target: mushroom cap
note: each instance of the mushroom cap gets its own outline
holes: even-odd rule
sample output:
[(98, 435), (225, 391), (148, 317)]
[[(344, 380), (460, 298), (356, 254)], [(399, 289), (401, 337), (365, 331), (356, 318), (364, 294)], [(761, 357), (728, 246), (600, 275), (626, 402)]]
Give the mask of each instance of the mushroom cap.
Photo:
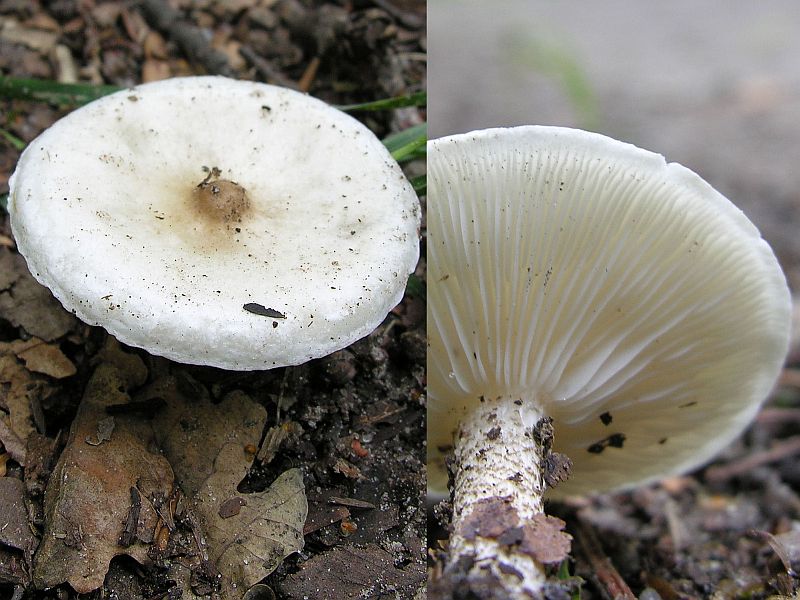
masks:
[(83, 321), (102, 326), (121, 341), (177, 361), (240, 370), (264, 369), (295, 364), (333, 352), (370, 333), (402, 298), (407, 278), (418, 260), (419, 200), (385, 146), (360, 122), (312, 97), (280, 87), (217, 77), (191, 77), (146, 84), (101, 98), (63, 118), (27, 146), (11, 179), (9, 203), (13, 233), (33, 275)]
[(704, 463), (738, 435), (755, 414), (777, 378), (788, 347), (791, 305), (787, 284), (773, 252), (744, 214), (693, 172), (660, 156), (598, 134), (557, 127), (523, 127), (481, 131), (429, 141), (428, 243), (429, 411), (429, 490), (436, 495), (447, 489), (443, 458), (460, 418), (484, 396), (534, 401), (538, 409), (554, 419), (555, 449), (573, 460), (572, 476), (552, 492), (559, 496), (630, 487), (685, 471)]

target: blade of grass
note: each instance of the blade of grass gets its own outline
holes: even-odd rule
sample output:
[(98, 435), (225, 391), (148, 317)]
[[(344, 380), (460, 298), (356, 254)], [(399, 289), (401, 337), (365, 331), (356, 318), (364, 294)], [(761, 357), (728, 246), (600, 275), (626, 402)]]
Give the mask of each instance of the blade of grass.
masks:
[(7, 212), (8, 210), (8, 193), (4, 193), (6, 194), (0, 194), (0, 210)]
[(25, 142), (8, 131), (4, 129), (0, 128), (0, 136), (1, 136), (18, 151), (22, 151), (26, 146)]
[(422, 139), (413, 142), (392, 153), (392, 156), (400, 163), (402, 163), (417, 159), (421, 159), (426, 157), (426, 140)]
[(427, 131), (427, 124), (423, 123), (412, 127), (384, 138), (383, 142), (394, 158), (399, 162), (422, 158), (426, 155)]
[(423, 123), (388, 136), (382, 141), (390, 152), (394, 152), (404, 146), (419, 138), (427, 139), (427, 124)]
[(415, 192), (420, 196), (426, 195), (427, 191), (427, 176), (425, 174), (412, 178), (410, 181), (412, 185)]
[[(54, 81), (0, 76), (0, 97), (5, 98), (37, 101), (60, 105), (81, 105), (119, 90), (123, 88), (111, 85), (75, 84), (65, 84)], [(362, 103), (336, 106), (342, 111), (368, 111), (387, 110), (411, 106), (424, 106), (427, 102), (427, 92), (417, 92), (411, 94)]]
[(340, 110), (348, 112), (357, 111), (368, 111), (387, 110), (411, 106), (425, 106), (427, 103), (427, 96), (426, 92), (418, 92), (416, 93), (363, 103), (337, 106)]
[(567, 100), (572, 105), (583, 129), (596, 130), (599, 120), (599, 108), (592, 84), (577, 54), (560, 40), (549, 39), (527, 32), (515, 32), (507, 38), (507, 51), (511, 53), (511, 62), (518, 68), (527, 70), (532, 68), (543, 75), (552, 79), (561, 87)]
[(0, 98), (38, 101), (56, 105), (62, 105), (79, 106), (101, 97), (122, 89), (116, 86), (108, 85), (76, 84), (65, 84), (53, 81), (34, 79), (7, 77), (0, 76)]

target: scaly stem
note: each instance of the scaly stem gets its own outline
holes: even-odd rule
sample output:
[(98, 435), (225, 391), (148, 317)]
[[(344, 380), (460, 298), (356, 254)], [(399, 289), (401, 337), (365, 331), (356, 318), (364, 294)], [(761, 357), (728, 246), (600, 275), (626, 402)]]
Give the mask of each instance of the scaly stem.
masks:
[(542, 464), (547, 450), (535, 431), (543, 415), (530, 399), (502, 398), (483, 400), (477, 409), (462, 421), (455, 441), (453, 469), (454, 475), (453, 530), (450, 540), (447, 572), (456, 577), (462, 576), (473, 591), (490, 590), (493, 598), (526, 599), (539, 597), (546, 578), (542, 565), (536, 557), (533, 522), (544, 518), (542, 496), (545, 489)]

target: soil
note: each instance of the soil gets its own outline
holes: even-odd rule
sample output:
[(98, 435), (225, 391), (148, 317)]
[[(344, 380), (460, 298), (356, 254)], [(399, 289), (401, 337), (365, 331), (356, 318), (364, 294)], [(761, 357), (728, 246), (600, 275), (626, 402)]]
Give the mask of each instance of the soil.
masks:
[[(248, 593), (250, 598), (413, 598), (425, 587), (425, 311), (423, 293), (408, 294), (373, 334), (342, 351), (297, 367), (241, 373), (174, 363), (133, 348), (122, 348), (122, 355), (139, 357), (146, 370), (144, 386), (134, 386), (134, 393), (167, 374), (188, 386), (194, 395), (218, 402), (232, 392), (243, 393), (267, 409), (266, 430), (284, 434), (264, 437), (260, 447), (245, 448), (257, 456), (238, 490), (244, 494), (265, 489), (290, 468), (301, 469), (309, 510), (303, 530), (305, 545)], [(0, 71), (4, 75), (127, 86), (172, 76), (214, 73), (290, 86), (335, 104), (350, 104), (420, 91), (425, 88), (425, 3), (418, 0), (316, 2), (311, 0), (189, 0), (140, 2), (79, 0), (28, 1), (0, 0)], [(21, 447), (0, 444), (0, 465), (6, 478), (25, 482), (23, 508), (9, 503), (5, 521), (14, 509), (20, 528), (14, 543), (0, 544), (0, 598), (67, 599), (79, 597), (67, 583), (45, 591), (31, 584), (32, 552), (45, 524), (42, 502), (49, 474), (66, 442), (66, 437), (93, 372), (109, 359), (109, 335), (72, 318), (26, 273), (3, 212), (0, 239), (0, 329), (5, 380), (0, 386), (0, 415), (7, 416), (19, 391), (33, 416)], [(180, 585), (169, 578), (165, 560), (138, 562), (124, 555), (113, 559), (103, 587), (80, 598), (180, 598)], [(1, 128), (26, 144), (70, 108), (0, 99)], [(424, 110), (411, 108), (357, 114), (379, 137), (424, 122)], [(20, 151), (7, 136), (0, 139), (0, 195), (5, 194)], [(217, 597), (213, 579), (202, 584), (202, 573), (192, 572), (192, 592), (198, 597)], [(175, 523), (189, 538), (197, 534), (188, 518)], [(409, 176), (424, 172), (424, 163), (406, 165)], [(14, 387), (9, 369), (26, 384), (22, 391)], [(239, 511), (239, 504), (224, 503), (226, 517)], [(12, 458), (25, 450), (25, 468)], [(424, 282), (424, 259), (415, 276)], [(43, 349), (33, 359), (29, 346)]]

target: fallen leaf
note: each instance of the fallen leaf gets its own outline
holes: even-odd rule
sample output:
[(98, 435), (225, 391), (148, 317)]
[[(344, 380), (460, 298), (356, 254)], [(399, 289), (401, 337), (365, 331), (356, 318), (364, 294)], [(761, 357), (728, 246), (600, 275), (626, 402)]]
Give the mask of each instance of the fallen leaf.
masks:
[(63, 353), (57, 345), (46, 343), (42, 340), (31, 338), (37, 342), (26, 349), (16, 354), (25, 364), (26, 368), (30, 371), (44, 374), (57, 379), (61, 379), (74, 375), (77, 370), (75, 366)]
[[(8, 415), (1, 415), (0, 420), (5, 422), (6, 428), (0, 430), (4, 440), (12, 432), (23, 446), (30, 433), (34, 431), (29, 394), (35, 390), (35, 385), (29, 372), (18, 361), (15, 356), (8, 354), (0, 354), (0, 394), (2, 394), (2, 403), (8, 411)], [(9, 451), (14, 452), (18, 451), (18, 446), (13, 444), (14, 440), (9, 439), (13, 447), (5, 446)], [(14, 456), (15, 460), (24, 459), (24, 452)]]
[(0, 246), (0, 318), (7, 320), (16, 327), (22, 327), (27, 333), (47, 341), (52, 341), (63, 336), (71, 330), (76, 323), (75, 317), (65, 310), (52, 295), (49, 290), (35, 281), (28, 271), (26, 263), (20, 255)]
[(313, 598), (317, 600), (339, 600), (353, 598), (381, 598), (385, 597), (412, 598), (425, 581), (426, 574), (423, 566), (415, 561), (404, 570), (396, 567), (392, 555), (376, 545), (370, 544), (363, 548), (348, 546), (338, 547), (332, 550), (315, 556), (301, 565), (300, 570), (288, 576), (281, 585), (283, 593), (292, 598)]
[(133, 389), (137, 388), (144, 384), (148, 377), (148, 371), (141, 357), (136, 354), (124, 351), (120, 343), (112, 336), (108, 335), (103, 346), (93, 359), (92, 364), (95, 365), (106, 363), (116, 367), (120, 374), (124, 379), (128, 388)]
[(0, 418), (0, 441), (3, 445), (7, 454), (11, 456), (15, 461), (24, 466), (26, 463), (26, 455), (25, 444), (6, 422), (5, 418)]
[(307, 535), (322, 528), (350, 517), (350, 510), (343, 506), (332, 506), (322, 503), (310, 502), (308, 515), (303, 530), (303, 534)]
[(25, 487), (24, 482), (13, 477), (0, 477), (0, 505), (2, 509), (2, 516), (0, 516), (0, 543), (21, 550), (30, 558), (38, 543), (28, 524), (28, 517), (25, 505)]
[(40, 587), (50, 587), (66, 581), (79, 593), (86, 593), (101, 587), (112, 557), (125, 554), (144, 564), (149, 562), (147, 554), (150, 545), (137, 539), (127, 548), (118, 545), (131, 504), (130, 487), (136, 487), (143, 498), (137, 528), (146, 537), (151, 535), (159, 518), (151, 501), (156, 497), (168, 497), (173, 488), (173, 473), (163, 456), (148, 451), (150, 430), (143, 420), (121, 416), (115, 417), (116, 426), (108, 441), (99, 446), (87, 445), (86, 438), (97, 434), (98, 423), (107, 417), (104, 407), (128, 400), (124, 379), (116, 368), (102, 363), (95, 371), (86, 388), (83, 399), (72, 425), (66, 446), (53, 472), (45, 494), (45, 528), (42, 543), (35, 559), (34, 584)]
[[(303, 548), (303, 528), (308, 509), (301, 472), (297, 469), (290, 469), (278, 477), (269, 488), (261, 492), (242, 494), (237, 491), (238, 485), (248, 473), (253, 458), (243, 449), (259, 442), (267, 417), (266, 410), (242, 392), (232, 391), (217, 405), (212, 404), (207, 397), (189, 400), (180, 393), (176, 380), (168, 376), (148, 387), (147, 394), (165, 398), (166, 405), (154, 422), (157, 439), (166, 457), (170, 460), (180, 486), (189, 499), (204, 534), (210, 560), (221, 575), (221, 594), (226, 599), (240, 599), (250, 587), (274, 570), (285, 557)], [(243, 501), (236, 515), (220, 509), (234, 497)]]
[(25, 27), (15, 20), (8, 18), (0, 18), (0, 40), (13, 44), (20, 44), (44, 54), (50, 52), (55, 45), (58, 39), (58, 33)]
[(141, 76), (144, 83), (166, 79), (172, 76), (171, 69), (169, 63), (163, 60), (152, 58), (148, 58), (143, 63)]

